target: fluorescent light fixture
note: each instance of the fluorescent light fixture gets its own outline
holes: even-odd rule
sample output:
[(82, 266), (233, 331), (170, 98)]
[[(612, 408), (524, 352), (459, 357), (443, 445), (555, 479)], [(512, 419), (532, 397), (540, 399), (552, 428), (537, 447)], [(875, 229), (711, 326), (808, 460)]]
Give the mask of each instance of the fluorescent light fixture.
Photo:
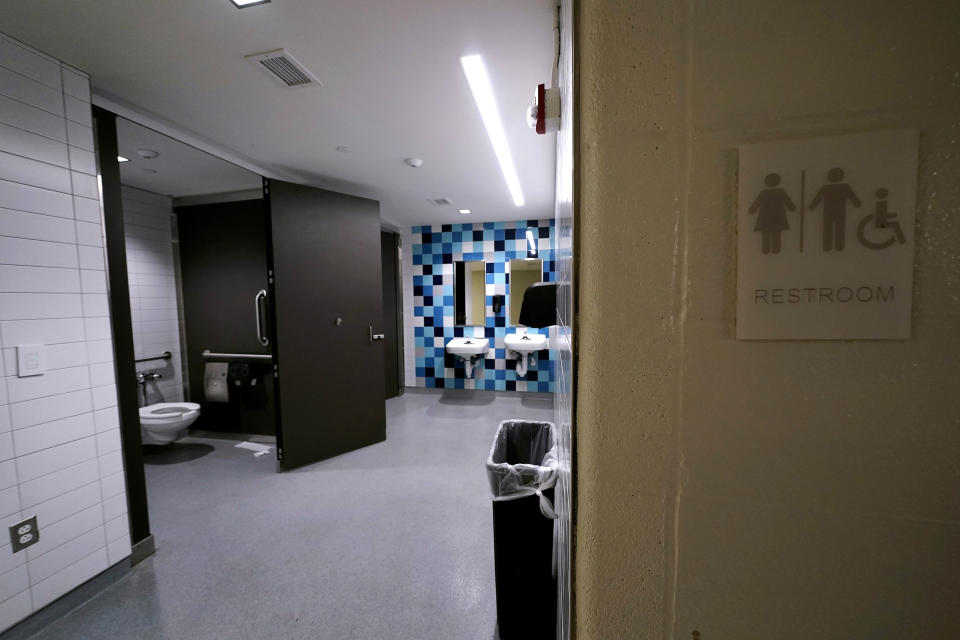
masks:
[(534, 229), (528, 228), (525, 233), (527, 244), (527, 259), (532, 259), (537, 257), (538, 253), (538, 244), (537, 239), (538, 235), (535, 233)]
[(238, 8), (244, 8), (261, 4), (268, 3), (272, 0), (229, 0)]
[(468, 209), (459, 209), (459, 213), (465, 215), (470, 214), (472, 210)]
[(130, 161), (126, 158), (122, 156), (118, 155), (117, 158), (118, 162), (123, 163), (121, 162), (126, 162)]
[(495, 153), (515, 206), (523, 206), (525, 202), (518, 177), (501, 120), (487, 72), (482, 58), (479, 54), (460, 57), (462, 66)]

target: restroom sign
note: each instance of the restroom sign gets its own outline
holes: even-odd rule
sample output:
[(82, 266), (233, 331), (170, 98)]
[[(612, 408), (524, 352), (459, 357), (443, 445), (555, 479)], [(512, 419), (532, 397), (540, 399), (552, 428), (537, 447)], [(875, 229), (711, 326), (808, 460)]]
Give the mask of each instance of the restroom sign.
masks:
[(822, 138), (741, 145), (739, 149), (737, 339), (906, 339), (910, 337), (918, 146), (918, 131), (899, 130)]

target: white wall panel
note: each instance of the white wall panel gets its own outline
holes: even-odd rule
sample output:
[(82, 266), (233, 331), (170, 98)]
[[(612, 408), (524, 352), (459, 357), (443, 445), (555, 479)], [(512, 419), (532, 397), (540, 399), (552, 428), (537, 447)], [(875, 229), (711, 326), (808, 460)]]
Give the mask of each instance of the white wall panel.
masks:
[(10, 405), (11, 426), (15, 429), (36, 425), (89, 412), (93, 409), (91, 394), (88, 389), (81, 391), (69, 393), (17, 403)]
[[(73, 146), (92, 152), (94, 151), (93, 134), (92, 128), (72, 121), (67, 121), (67, 133), (68, 143)], [(74, 165), (73, 169), (78, 169)]]
[(0, 66), (0, 85), (3, 89), (2, 93), (6, 96), (33, 106), (53, 114), (61, 116), (64, 114), (64, 108), (62, 94), (59, 90), (46, 86), (36, 81)]
[[(67, 168), (0, 150), (0, 174), (10, 181), (67, 193), (71, 191), (70, 173)], [(0, 147), (6, 147), (4, 143)]]
[[(16, 155), (59, 166), (65, 168), (69, 167), (69, 158), (67, 145), (55, 140), (41, 136), (37, 134), (0, 123), (0, 150)], [(14, 178), (5, 176), (5, 179), (13, 180)]]
[(69, 194), (26, 185), (17, 182), (4, 179), (0, 175), (0, 207), (4, 208), (55, 216), (66, 218), (73, 218), (72, 198)]
[[(78, 585), (92, 578), (109, 567), (105, 547), (99, 547), (92, 553), (72, 564), (45, 580), (32, 583), (31, 590), (34, 605), (37, 609), (45, 606), (70, 591)], [(95, 531), (96, 535), (100, 535), (100, 531)]]
[(0, 236), (37, 239), (75, 244), (76, 240), (75, 226), (74, 221), (70, 219), (8, 209), (0, 209)]
[(67, 142), (65, 120), (59, 115), (53, 114), (20, 101), (12, 99), (0, 94), (0, 122), (62, 142)]
[[(6, 541), (0, 542), (0, 632), (130, 554), (126, 509), (101, 220), (91, 117), (89, 79), (83, 74), (0, 34), (0, 529), (35, 515), (41, 532), (39, 544), (14, 554)], [(18, 378), (15, 346), (28, 343), (45, 344), (46, 374)]]
[(177, 274), (171, 229), (172, 205), (170, 198), (123, 185), (122, 191), (131, 306), (136, 357), (143, 357), (170, 351), (173, 357), (165, 363), (158, 361), (137, 364), (137, 371), (161, 370), (164, 379), (148, 387), (148, 403), (183, 401), (183, 378), (181, 364), (179, 315), (177, 300)]
[[(86, 437), (93, 436), (95, 432), (93, 413), (83, 414), (26, 428), (19, 429), (11, 433), (13, 442), (17, 452), (20, 456), (24, 456), (53, 447)], [(107, 433), (119, 433), (115, 429)]]
[[(62, 87), (61, 66), (55, 59), (38, 54), (22, 47), (11, 41), (0, 38), (0, 60), (5, 68), (59, 91)], [(72, 96), (77, 94), (71, 91)]]

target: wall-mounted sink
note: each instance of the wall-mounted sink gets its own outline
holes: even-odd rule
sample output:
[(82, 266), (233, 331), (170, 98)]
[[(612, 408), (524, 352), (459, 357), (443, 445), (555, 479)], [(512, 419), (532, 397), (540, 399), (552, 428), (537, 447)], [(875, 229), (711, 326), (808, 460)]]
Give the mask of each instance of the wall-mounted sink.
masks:
[(462, 359), (465, 365), (465, 376), (471, 379), (474, 365), (478, 360), (485, 357), (489, 349), (489, 339), (485, 338), (454, 338), (449, 341), (446, 346), (446, 351)]
[(506, 335), (504, 340), (506, 348), (508, 352), (514, 352), (517, 356), (517, 363), (516, 367), (517, 375), (521, 377), (527, 375), (528, 361), (530, 366), (534, 366), (534, 353), (548, 348), (548, 340), (547, 336), (540, 334), (525, 334), (516, 333)]
[(540, 334), (521, 334), (513, 333), (505, 336), (505, 344), (506, 348), (520, 354), (526, 355), (532, 352), (548, 349), (547, 345), (548, 341), (547, 336)]
[(489, 348), (489, 339), (485, 338), (454, 338), (449, 341), (446, 346), (446, 350), (451, 354), (463, 357), (475, 356), (482, 354), (486, 354)]

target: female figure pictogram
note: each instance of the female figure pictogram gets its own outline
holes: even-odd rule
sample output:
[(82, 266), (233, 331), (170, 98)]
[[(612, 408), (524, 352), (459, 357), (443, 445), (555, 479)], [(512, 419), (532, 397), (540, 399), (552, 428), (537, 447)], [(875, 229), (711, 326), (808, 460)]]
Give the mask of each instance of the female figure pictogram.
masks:
[(779, 188), (780, 176), (775, 173), (769, 173), (765, 178), (764, 182), (768, 188), (761, 191), (748, 210), (748, 214), (758, 213), (754, 231), (762, 232), (761, 241), (761, 246), (763, 254), (779, 253), (781, 248), (781, 233), (790, 228), (787, 216), (787, 211), (793, 212), (797, 209), (794, 204), (783, 188)]

